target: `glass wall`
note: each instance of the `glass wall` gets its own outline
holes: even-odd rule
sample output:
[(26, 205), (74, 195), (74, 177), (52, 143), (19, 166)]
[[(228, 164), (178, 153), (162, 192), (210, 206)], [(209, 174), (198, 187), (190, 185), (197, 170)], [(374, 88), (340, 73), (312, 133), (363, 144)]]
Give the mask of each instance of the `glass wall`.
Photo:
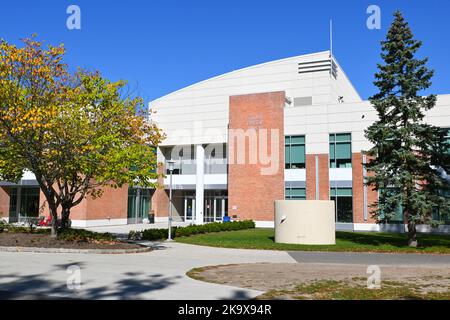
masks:
[[(195, 160), (196, 156), (195, 154), (196, 150), (194, 145), (185, 145), (183, 146), (176, 146), (168, 148), (162, 148), (161, 150), (163, 153), (166, 161), (174, 161), (174, 166), (173, 175), (190, 174), (196, 174), (196, 165)], [(168, 165), (166, 162), (166, 174), (170, 174), (168, 169)]]
[(330, 144), (330, 150), (329, 154), (330, 158), (330, 168), (352, 168), (352, 157), (351, 138), (351, 134), (331, 134), (329, 138)]
[(16, 187), (10, 187), (10, 209), (9, 213), (11, 222), (15, 222), (19, 221), (19, 218), (26, 217), (39, 217), (39, 207), (40, 189), (36, 187), (27, 187), (20, 186)]
[(210, 144), (205, 147), (205, 168), (204, 174), (226, 174), (228, 171), (227, 144)]
[(225, 190), (205, 190), (204, 217), (204, 222), (208, 223), (213, 222), (219, 222), (223, 220), (223, 217), (228, 216), (228, 192)]
[(286, 188), (285, 191), (285, 199), (288, 200), (306, 200), (306, 189), (304, 188)]
[(353, 203), (352, 188), (331, 188), (330, 193), (330, 199), (335, 202), (336, 218), (336, 222), (345, 223), (353, 223)]
[(305, 136), (286, 136), (285, 139), (285, 169), (303, 169), (306, 167), (305, 162), (306, 164), (305, 158), (306, 160), (305, 149)]
[(128, 193), (128, 223), (132, 224), (137, 223), (142, 223), (144, 218), (145, 220), (151, 212), (151, 199), (153, 190), (149, 189), (133, 188), (129, 188)]
[[(435, 207), (432, 212), (432, 216), (433, 220), (438, 221), (447, 225), (449, 225), (450, 223), (450, 217), (449, 212), (450, 210), (442, 210), (442, 208)], [(440, 190), (440, 195), (445, 197), (446, 198), (450, 199), (450, 190)]]

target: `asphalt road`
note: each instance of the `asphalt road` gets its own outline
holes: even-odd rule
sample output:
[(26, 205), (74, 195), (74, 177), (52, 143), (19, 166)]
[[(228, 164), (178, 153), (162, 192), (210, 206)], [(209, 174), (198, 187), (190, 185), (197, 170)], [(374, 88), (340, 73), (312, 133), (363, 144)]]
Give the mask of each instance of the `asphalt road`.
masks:
[(342, 264), (376, 265), (430, 265), (437, 266), (442, 265), (450, 268), (450, 255), (417, 254), (395, 254), (373, 253), (353, 253), (331, 252), (303, 252), (297, 251), (295, 252), (289, 252), (289, 255), (296, 261), (300, 263), (319, 263)]

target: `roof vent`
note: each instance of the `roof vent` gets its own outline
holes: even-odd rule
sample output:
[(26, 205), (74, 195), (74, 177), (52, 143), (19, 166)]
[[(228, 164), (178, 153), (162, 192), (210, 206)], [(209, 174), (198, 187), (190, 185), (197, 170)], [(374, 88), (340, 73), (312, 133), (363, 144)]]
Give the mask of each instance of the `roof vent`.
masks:
[(308, 62), (304, 62), (298, 63), (298, 73), (301, 74), (320, 72), (329, 72), (335, 79), (337, 78), (338, 70), (337, 66), (333, 59), (329, 59), (325, 60), (321, 60)]

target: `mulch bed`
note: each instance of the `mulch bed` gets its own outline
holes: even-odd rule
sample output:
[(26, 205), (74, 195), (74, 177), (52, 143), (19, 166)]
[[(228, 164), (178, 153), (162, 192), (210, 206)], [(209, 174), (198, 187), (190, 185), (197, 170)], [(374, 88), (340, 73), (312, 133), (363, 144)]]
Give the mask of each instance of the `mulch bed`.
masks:
[(0, 233), (0, 247), (21, 247), (46, 248), (81, 249), (79, 250), (88, 249), (97, 249), (101, 250), (108, 249), (137, 249), (142, 248), (141, 246), (134, 244), (122, 242), (104, 243), (75, 242), (72, 242), (61, 240), (51, 238), (49, 234), (37, 234), (15, 233)]

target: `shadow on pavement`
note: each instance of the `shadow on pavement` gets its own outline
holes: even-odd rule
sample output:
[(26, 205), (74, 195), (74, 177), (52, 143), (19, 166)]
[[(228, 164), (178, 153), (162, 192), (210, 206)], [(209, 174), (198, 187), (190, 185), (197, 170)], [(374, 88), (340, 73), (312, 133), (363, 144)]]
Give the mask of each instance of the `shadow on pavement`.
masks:
[[(109, 300), (136, 300), (143, 299), (142, 295), (154, 291), (160, 290), (172, 286), (180, 276), (172, 277), (166, 277), (160, 274), (144, 275), (132, 272), (123, 274), (119, 280), (107, 286), (102, 286), (91, 288), (83, 288), (86, 284), (82, 283), (82, 288), (79, 290), (69, 290), (65, 281), (51, 281), (40, 275), (0, 274), (0, 300), (25, 300), (36, 299), (43, 300), (66, 299), (100, 300), (104, 299)], [(64, 268), (63, 264), (54, 266), (59, 269)]]

